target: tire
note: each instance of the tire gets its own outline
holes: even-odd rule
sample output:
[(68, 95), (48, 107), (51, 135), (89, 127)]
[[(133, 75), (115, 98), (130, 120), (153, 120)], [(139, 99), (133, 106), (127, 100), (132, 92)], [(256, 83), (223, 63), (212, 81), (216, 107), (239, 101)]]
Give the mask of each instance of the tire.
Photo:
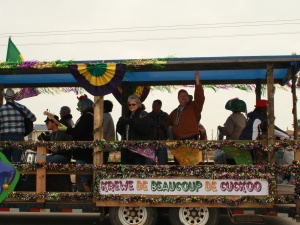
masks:
[(113, 207), (109, 209), (109, 218), (111, 225), (132, 225), (136, 224), (143, 225), (155, 225), (157, 221), (158, 216), (156, 208), (140, 207)]
[(180, 208), (169, 208), (169, 221), (171, 225), (191, 225), (189, 224), (198, 225), (218, 225), (220, 218), (220, 213), (219, 209), (215, 208), (197, 207), (182, 207)]

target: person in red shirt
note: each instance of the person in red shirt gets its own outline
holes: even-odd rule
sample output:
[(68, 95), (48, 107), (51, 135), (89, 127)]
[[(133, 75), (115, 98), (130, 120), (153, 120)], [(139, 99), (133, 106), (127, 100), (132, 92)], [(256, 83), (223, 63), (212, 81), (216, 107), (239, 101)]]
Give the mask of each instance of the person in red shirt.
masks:
[[(168, 118), (168, 124), (171, 129), (169, 127), (169, 133), (170, 131), (174, 140), (198, 140), (199, 134), (199, 129), (198, 125), (201, 118), (201, 114), (203, 107), (205, 99), (204, 92), (200, 79), (200, 75), (198, 71), (194, 72), (195, 80), (194, 102), (191, 97), (186, 90), (183, 89), (179, 90), (178, 95), (179, 106), (171, 112)], [(180, 163), (174, 157), (175, 165)]]
[(200, 80), (200, 76), (199, 72), (195, 72), (195, 83), (196, 81), (194, 96), (194, 101), (190, 101), (190, 97), (187, 91), (183, 89), (179, 90), (178, 95), (179, 106), (170, 113), (168, 120), (168, 125), (172, 127), (172, 133), (174, 140), (187, 140), (185, 139), (197, 140), (199, 135), (199, 130), (198, 125), (201, 118), (201, 114), (205, 100), (204, 91)]

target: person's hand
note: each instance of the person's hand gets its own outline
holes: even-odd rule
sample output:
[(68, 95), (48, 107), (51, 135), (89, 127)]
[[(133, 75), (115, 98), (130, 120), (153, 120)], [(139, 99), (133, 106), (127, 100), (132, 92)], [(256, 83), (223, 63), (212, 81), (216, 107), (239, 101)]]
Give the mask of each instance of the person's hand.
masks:
[(67, 129), (67, 127), (61, 123), (60, 124), (58, 127), (59, 130), (62, 131), (66, 131)]
[(194, 76), (195, 74), (195, 79), (196, 85), (199, 85), (200, 83), (200, 73), (197, 71), (195, 71)]

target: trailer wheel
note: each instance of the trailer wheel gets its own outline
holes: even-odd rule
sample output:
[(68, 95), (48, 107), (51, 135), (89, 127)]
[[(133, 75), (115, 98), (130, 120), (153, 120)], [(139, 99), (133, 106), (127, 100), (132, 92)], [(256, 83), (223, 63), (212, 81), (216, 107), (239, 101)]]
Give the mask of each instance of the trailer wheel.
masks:
[(111, 225), (132, 225), (136, 224), (143, 225), (155, 225), (157, 221), (157, 217), (158, 217), (156, 208), (140, 207), (113, 207), (109, 209), (109, 217)]
[(197, 207), (199, 208), (193, 207), (182, 207), (180, 208), (170, 208), (169, 211), (169, 220), (171, 224), (172, 225), (191, 225), (189, 224), (198, 225), (218, 225), (220, 217), (220, 214), (219, 209), (215, 208)]

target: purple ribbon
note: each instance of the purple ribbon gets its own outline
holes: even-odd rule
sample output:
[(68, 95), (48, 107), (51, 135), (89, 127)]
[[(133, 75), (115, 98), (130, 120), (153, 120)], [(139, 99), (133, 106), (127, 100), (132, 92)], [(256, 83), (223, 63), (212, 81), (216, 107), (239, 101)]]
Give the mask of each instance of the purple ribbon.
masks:
[(144, 156), (144, 157), (148, 158), (153, 161), (156, 162), (156, 159), (155, 150), (153, 146), (153, 145), (149, 144), (151, 145), (143, 146), (128, 146), (128, 149), (133, 152), (140, 155)]

